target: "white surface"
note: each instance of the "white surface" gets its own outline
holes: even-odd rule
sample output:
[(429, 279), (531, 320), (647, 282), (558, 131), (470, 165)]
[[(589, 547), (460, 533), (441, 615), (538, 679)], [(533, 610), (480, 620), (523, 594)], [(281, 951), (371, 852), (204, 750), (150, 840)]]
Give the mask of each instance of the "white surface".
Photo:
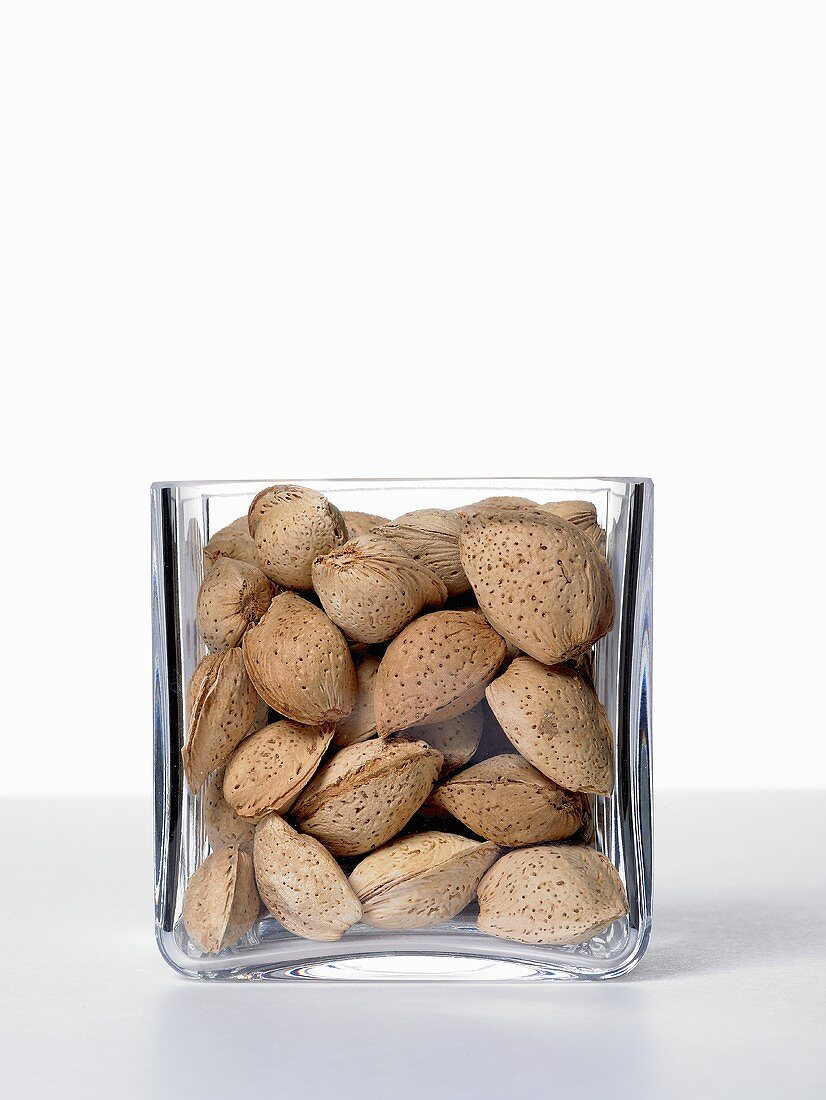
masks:
[(242, 4), (31, 0), (3, 5), (0, 29), (0, 149), (0, 334), (7, 415), (1, 435), (6, 566), (3, 608), (14, 641), (6, 729), (30, 730), (35, 700), (59, 700), (62, 714), (83, 715), (82, 744), (58, 721), (38, 722), (36, 768), (27, 735), (6, 737), (0, 791), (11, 794), (148, 794), (148, 483), (159, 478), (638, 473), (657, 481), (655, 685), (656, 782), (662, 787), (824, 785), (826, 741), (812, 723), (810, 695), (795, 684), (799, 655), (820, 652), (826, 612), (816, 553), (823, 544), (821, 379), (825, 353), (826, 145), (822, 139), (826, 5), (815, 0), (497, 4), (448, 0)]
[(649, 953), (629, 978), (591, 985), (345, 985), (281, 983), (197, 984), (174, 976), (156, 952), (151, 932), (150, 812), (147, 802), (6, 802), (0, 811), (0, 831), (5, 838), (5, 903), (0, 909), (3, 1092), (10, 1096), (227, 1097), (257, 1095), (357, 1098), (560, 1096), (571, 1097), (822, 1097), (826, 1091), (826, 1055), (823, 1040), (826, 885), (822, 852), (826, 807), (824, 794), (667, 794), (657, 801), (656, 927)]

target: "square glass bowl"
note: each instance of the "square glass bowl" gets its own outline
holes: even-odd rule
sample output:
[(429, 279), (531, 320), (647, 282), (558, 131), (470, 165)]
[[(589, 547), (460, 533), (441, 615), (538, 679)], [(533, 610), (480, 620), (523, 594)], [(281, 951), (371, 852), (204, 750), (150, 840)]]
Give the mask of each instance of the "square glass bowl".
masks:
[[(282, 477), (260, 482), (162, 482), (152, 486), (152, 572), (155, 818), (155, 924), (159, 949), (172, 968), (187, 977), (211, 979), (595, 980), (628, 973), (644, 954), (651, 929), (651, 883), (650, 720), (653, 485), (645, 478), (417, 480), (305, 480)], [(475, 928), (475, 903), (451, 921), (421, 931), (385, 931), (358, 924), (335, 943), (296, 938), (265, 913), (240, 942), (216, 955), (204, 955), (188, 936), (181, 917), (185, 885), (210, 851), (202, 821), (202, 796), (190, 793), (181, 764), (181, 750), (186, 738), (186, 685), (206, 650), (195, 623), (196, 600), (203, 575), (203, 547), (212, 534), (245, 513), (257, 492), (274, 483), (300, 483), (326, 494), (341, 511), (360, 511), (390, 517), (425, 507), (455, 508), (489, 496), (524, 496), (538, 502), (590, 500), (607, 535), (607, 557), (615, 583), (616, 615), (612, 631), (596, 644), (593, 679), (615, 733), (615, 782), (612, 796), (592, 798), (595, 846), (617, 869), (628, 893), (629, 915), (584, 944), (566, 947), (527, 945), (492, 937)]]

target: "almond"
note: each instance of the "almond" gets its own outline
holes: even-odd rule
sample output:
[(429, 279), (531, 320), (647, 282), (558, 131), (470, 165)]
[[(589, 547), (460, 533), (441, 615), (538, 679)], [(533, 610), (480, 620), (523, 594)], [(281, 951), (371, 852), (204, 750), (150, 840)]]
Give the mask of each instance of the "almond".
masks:
[(474, 512), (482, 509), (495, 510), (519, 511), (525, 509), (534, 509), (538, 507), (536, 502), (527, 498), (516, 496), (491, 496), (464, 508), (456, 510), (460, 515), (466, 511)]
[(549, 666), (578, 658), (611, 628), (614, 610), (613, 582), (605, 560), (593, 543), (578, 527), (548, 512), (526, 509), (509, 511), (484, 509), (473, 512), (465, 511), (460, 543), (462, 562), (482, 611), (495, 630), (524, 652)]
[(250, 534), (247, 513), (211, 536), (204, 549), (204, 570), (206, 574), (219, 558), (224, 557), (258, 566), (258, 555), (256, 546)]
[(430, 799), (438, 807), (444, 808), (476, 834), (505, 847), (517, 847), (570, 838), (582, 827), (584, 814), (581, 796), (564, 790), (533, 767), (519, 755), (511, 753), (490, 758), (464, 770), (436, 789)]
[(313, 726), (337, 722), (351, 712), (356, 701), (357, 683), (353, 661), (343, 635), (322, 611), (295, 593), (285, 591), (273, 599), (268, 610), (257, 625), (248, 630), (243, 639), (243, 656), (249, 676), (259, 695), (277, 712), (296, 721)]
[(328, 616), (350, 638), (363, 643), (379, 643), (393, 637), (425, 607), (440, 607), (448, 596), (445, 586), (430, 569), (416, 561), (392, 541), (376, 534), (366, 534), (350, 540), (343, 547), (316, 559), (312, 568), (313, 585)]
[(500, 853), (496, 846), (447, 833), (431, 831), (398, 839), (363, 859), (350, 876), (350, 884), (362, 904), (364, 923), (375, 927), (391, 929), (413, 929), (429, 927), (450, 919), (462, 911), (472, 899), (481, 878)]
[(375, 705), (378, 730), (382, 736), (418, 725), (433, 725), (471, 710), (483, 699), (485, 688), (505, 658), (505, 643), (478, 612), (456, 610), (435, 612), (416, 619), (390, 644), (382, 660), (376, 680)]
[(484, 726), (484, 706), (480, 704), (464, 714), (431, 725), (414, 727), (399, 734), (400, 738), (424, 741), (443, 755), (442, 777), (465, 765), (473, 756), (479, 746)]
[(239, 645), (246, 630), (264, 615), (274, 594), (271, 582), (257, 566), (220, 556), (203, 581), (198, 597), (196, 615), (201, 637), (213, 651), (222, 651)]
[(605, 795), (610, 793), (613, 783), (613, 738), (607, 715), (588, 680), (575, 669), (568, 667), (548, 668), (528, 657), (519, 657), (487, 689), (487, 698), (492, 710), (502, 728), (521, 755), (550, 779), (569, 790)]
[(585, 942), (628, 913), (628, 905), (622, 881), (611, 863), (594, 849), (578, 846), (542, 846), (522, 849), (508, 853), (495, 863), (482, 880), (478, 890), (479, 908), (478, 927), (489, 934), (523, 943), (565, 945)]
[(283, 813), (290, 807), (316, 770), (323, 755), (331, 742), (334, 728), (331, 724), (317, 727), (303, 726), (288, 720), (281, 720), (267, 726), (245, 739), (237, 748), (226, 765), (223, 791), (226, 802), (243, 818), (256, 818), (270, 812)]
[(308, 939), (331, 941), (340, 939), (344, 932), (361, 919), (361, 905), (351, 888), (344, 873), (327, 850), (312, 837), (299, 834), (276, 814), (270, 814), (257, 826), (254, 844), (255, 876), (261, 896), (271, 914), (291, 933)]
[(422, 742), (389, 742), (375, 740), (349, 746), (339, 751), (321, 768), (295, 804), (292, 815), (301, 830), (318, 838), (335, 856), (357, 855), (374, 849), (385, 843), (404, 827), (432, 790), (442, 763), (441, 754)]
[(284, 587), (305, 590), (312, 589), (312, 563), (315, 558), (328, 552), (347, 541), (347, 529), (341, 513), (323, 494), (308, 488), (292, 485), (275, 485), (262, 491), (254, 498), (249, 511), (249, 530), (257, 548), (260, 567), (273, 582)]
[(231, 845), (244, 848), (251, 852), (255, 828), (255, 821), (240, 817), (224, 798), (223, 791), (224, 769), (222, 768), (211, 775), (204, 789), (202, 812), (203, 822), (210, 845), (214, 850)]
[(182, 753), (185, 772), (191, 789), (197, 792), (211, 772), (224, 764), (236, 746), (247, 734), (255, 719), (259, 700), (246, 672), (241, 649), (233, 648), (224, 652), (208, 655), (197, 666), (190, 682), (188, 692), (189, 730), (188, 738)]
[(356, 661), (356, 672), (358, 687), (356, 703), (350, 714), (339, 722), (336, 728), (334, 739), (336, 745), (342, 747), (364, 741), (376, 735), (377, 731), (375, 716), (374, 701), (375, 678), (379, 667), (379, 659), (372, 655), (366, 654)]
[(428, 567), (445, 585), (448, 596), (456, 596), (468, 591), (470, 586), (461, 564), (459, 553), (459, 534), (462, 522), (455, 512), (437, 508), (431, 508), (410, 512), (389, 523), (377, 528), (377, 533), (391, 539), (418, 562)]
[(569, 501), (549, 503), (540, 506), (541, 510), (550, 512), (572, 523), (583, 531), (594, 543), (599, 551), (604, 555), (606, 551), (606, 531), (598, 524), (596, 508), (590, 501)]
[(235, 943), (249, 931), (258, 916), (260, 902), (254, 879), (252, 859), (248, 853), (234, 846), (222, 848), (210, 855), (192, 876), (186, 888), (183, 904), (183, 921), (189, 936), (203, 952), (210, 954), (218, 952)]
[(373, 514), (355, 511), (343, 511), (342, 515), (345, 522), (349, 538), (353, 538), (371, 532), (376, 528), (388, 522), (386, 518)]

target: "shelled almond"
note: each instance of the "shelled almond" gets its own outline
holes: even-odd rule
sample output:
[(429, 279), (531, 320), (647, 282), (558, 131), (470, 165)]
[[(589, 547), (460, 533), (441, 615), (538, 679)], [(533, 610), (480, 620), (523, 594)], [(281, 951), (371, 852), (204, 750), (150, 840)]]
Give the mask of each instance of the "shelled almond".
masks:
[(295, 485), (275, 485), (257, 494), (247, 515), (212, 535), (204, 549), (205, 576), (194, 613), (206, 654), (193, 672), (188, 691), (188, 730), (181, 756), (192, 795), (201, 801), (203, 826), (213, 853), (192, 875), (183, 900), (183, 920), (190, 939), (204, 954), (225, 950), (247, 934), (259, 914), (259, 898), (288, 935), (335, 941), (356, 924), (393, 931), (425, 929), (457, 918), (479, 896), (479, 931), (529, 944), (574, 944), (596, 934), (628, 911), (622, 880), (606, 858), (592, 847), (590, 798), (610, 795), (615, 770), (611, 724), (585, 667), (614, 620), (614, 593), (603, 528), (591, 501), (538, 503), (521, 497), (492, 497), (458, 509), (426, 508), (391, 518), (339, 509), (318, 491)]

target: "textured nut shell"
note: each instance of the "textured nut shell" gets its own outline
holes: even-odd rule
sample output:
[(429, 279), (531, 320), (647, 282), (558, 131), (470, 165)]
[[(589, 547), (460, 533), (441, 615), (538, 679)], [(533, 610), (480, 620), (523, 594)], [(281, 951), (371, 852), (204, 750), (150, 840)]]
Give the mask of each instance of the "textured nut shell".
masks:
[(222, 848), (210, 855), (192, 876), (186, 888), (183, 905), (183, 921), (190, 937), (204, 953), (215, 953), (233, 944), (249, 931), (258, 915), (260, 902), (254, 879), (252, 859), (246, 851), (232, 846)]
[(389, 646), (382, 660), (376, 680), (375, 703), (377, 726), (382, 736), (417, 725), (432, 725), (470, 710), (482, 700), (486, 686), (504, 660), (505, 642), (476, 611), (438, 611), (421, 617), (409, 625)]
[(355, 511), (343, 511), (342, 515), (345, 522), (349, 538), (357, 537), (364, 534), (368, 534), (376, 528), (388, 522), (387, 518), (373, 514)]
[(317, 837), (335, 856), (361, 855), (384, 844), (403, 828), (432, 790), (442, 764), (441, 754), (422, 742), (389, 742), (373, 740), (343, 748), (321, 768), (295, 804), (292, 815), (302, 831)]
[(471, 759), (479, 746), (484, 726), (484, 706), (480, 704), (462, 715), (446, 719), (434, 725), (414, 727), (399, 734), (400, 738), (425, 741), (443, 755), (442, 777), (461, 767)]
[(255, 836), (254, 849), (255, 876), (261, 896), (269, 911), (288, 931), (305, 938), (326, 941), (336, 941), (361, 918), (361, 906), (350, 886), (344, 873), (327, 850), (312, 837), (299, 834), (277, 815), (271, 813), (258, 825)]
[(248, 517), (246, 514), (211, 536), (204, 549), (204, 573), (208, 572), (209, 568), (220, 558), (224, 557), (258, 566), (258, 558), (257, 549), (249, 531)]
[(527, 498), (516, 496), (491, 496), (456, 511), (460, 515), (467, 511), (473, 512), (484, 509), (493, 510), (514, 510), (533, 509), (537, 507), (536, 502)]
[(295, 593), (285, 592), (275, 597), (263, 618), (246, 633), (243, 642), (243, 654), (248, 674), (258, 693), (274, 710), (291, 719), (309, 725), (335, 723), (350, 713), (356, 701), (357, 683), (353, 661), (343, 635), (322, 611)]
[(608, 565), (591, 540), (572, 524), (548, 512), (537, 510), (482, 510), (474, 513), (466, 512), (460, 539), (461, 559), (483, 613), (496, 630), (521, 650), (548, 665), (576, 659), (611, 628), (614, 609), (613, 584)]
[(334, 727), (330, 724), (317, 727), (303, 726), (288, 720), (280, 720), (247, 737), (237, 748), (226, 765), (223, 790), (226, 801), (243, 818), (256, 818), (270, 812), (283, 813), (290, 807), (316, 770), (332, 739)]
[(236, 647), (221, 653), (208, 655), (196, 666), (188, 690), (189, 736), (182, 753), (185, 772), (192, 791), (197, 791), (211, 772), (224, 764), (236, 746), (248, 732), (255, 719), (259, 701), (245, 670), (242, 651)]
[(461, 772), (432, 793), (431, 802), (449, 812), (476, 834), (505, 847), (532, 845), (569, 838), (581, 828), (584, 820), (582, 796), (564, 790), (533, 767), (519, 755), (512, 753), (489, 758)]
[(358, 688), (356, 703), (349, 715), (340, 721), (336, 728), (334, 739), (336, 745), (342, 747), (364, 741), (376, 735), (377, 731), (375, 716), (374, 701), (375, 680), (380, 662), (377, 657), (367, 654), (355, 663)]
[(410, 512), (377, 529), (377, 533), (391, 539), (417, 561), (428, 567), (444, 584), (450, 597), (469, 591), (470, 586), (461, 564), (459, 553), (459, 536), (461, 521), (456, 512), (435, 508)]
[(240, 817), (224, 798), (223, 791), (224, 769), (222, 768), (212, 774), (204, 789), (202, 814), (204, 826), (213, 851), (231, 844), (251, 851), (255, 828), (255, 821)]
[(440, 607), (447, 598), (446, 587), (428, 567), (417, 562), (394, 542), (377, 534), (367, 534), (350, 540), (341, 548), (315, 560), (312, 569), (313, 585), (328, 616), (349, 638), (366, 643), (379, 643), (393, 637), (425, 607)]
[(576, 846), (547, 846), (522, 849), (507, 854), (497, 861), (481, 881), (478, 891), (479, 905), (478, 927), (483, 931), (499, 937), (525, 943), (565, 945), (585, 942), (627, 913), (628, 905), (623, 885), (617, 872), (605, 857), (591, 848)]
[(553, 513), (580, 528), (594, 543), (600, 552), (604, 555), (606, 551), (606, 533), (597, 520), (596, 508), (592, 503), (584, 501), (567, 501), (544, 504), (540, 506), (541, 510)]
[(364, 859), (350, 875), (350, 884), (362, 903), (364, 923), (376, 927), (395, 929), (425, 928), (448, 920), (463, 910), (472, 899), (481, 878), (500, 853), (494, 844), (475, 841), (448, 833), (431, 831), (398, 839)]
[(548, 668), (528, 657), (519, 657), (488, 687), (487, 694), (488, 702), (501, 727), (522, 756), (549, 778), (569, 790), (604, 795), (610, 794), (613, 783), (613, 738), (606, 712), (587, 679), (574, 669), (565, 667)]
[(347, 529), (341, 513), (324, 495), (306, 487), (290, 485), (276, 485), (262, 491), (254, 498), (249, 511), (249, 530), (257, 548), (260, 567), (276, 584), (295, 589), (310, 590), (312, 586), (312, 563), (315, 558), (329, 552), (347, 540)]
[(247, 629), (261, 618), (266, 611), (274, 593), (272, 584), (258, 566), (220, 556), (203, 581), (197, 601), (196, 617), (202, 638), (213, 651), (221, 651), (238, 645)]

